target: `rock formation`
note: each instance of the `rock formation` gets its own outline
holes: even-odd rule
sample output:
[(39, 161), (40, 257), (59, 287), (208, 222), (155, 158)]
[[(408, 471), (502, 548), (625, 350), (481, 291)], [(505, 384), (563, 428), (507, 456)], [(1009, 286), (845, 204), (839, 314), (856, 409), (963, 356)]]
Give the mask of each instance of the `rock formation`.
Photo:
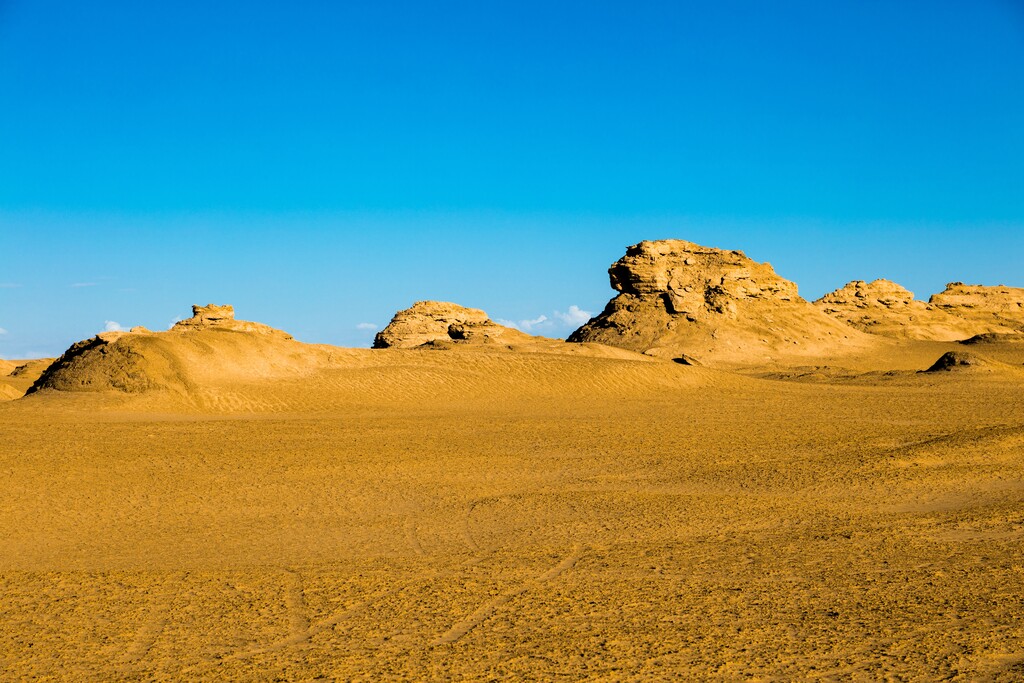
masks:
[(1024, 331), (1024, 289), (965, 285), (961, 283), (950, 283), (943, 292), (934, 295), (926, 302), (916, 300), (911, 292), (897, 284), (884, 280), (869, 283), (854, 281), (816, 301), (815, 305), (824, 312), (863, 331), (891, 337), (941, 341), (962, 340), (979, 334)]
[(451, 344), (455, 345), (504, 344), (520, 343), (541, 339), (495, 323), (482, 310), (463, 307), (453, 303), (432, 301), (419, 301), (409, 308), (396, 313), (389, 325), (377, 333), (372, 348), (412, 348), (427, 345)]
[(700, 360), (731, 364), (777, 361), (784, 358), (826, 353), (841, 343), (861, 349), (865, 343), (862, 334), (822, 313), (799, 296), (796, 284), (777, 275), (770, 264), (754, 262), (739, 251), (726, 251), (679, 240), (644, 241), (628, 248), (625, 256), (612, 265), (609, 272), (612, 287), (619, 292), (600, 315), (570, 335), (569, 342), (595, 341), (665, 357), (678, 357), (682, 352)]

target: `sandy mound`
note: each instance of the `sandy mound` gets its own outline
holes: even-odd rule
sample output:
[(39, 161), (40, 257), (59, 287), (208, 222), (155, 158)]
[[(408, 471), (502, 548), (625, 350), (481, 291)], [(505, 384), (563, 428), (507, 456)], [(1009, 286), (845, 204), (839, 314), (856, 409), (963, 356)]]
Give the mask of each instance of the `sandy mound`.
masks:
[(231, 306), (193, 306), (194, 317), (177, 323), (167, 332), (151, 332), (140, 327), (128, 332), (110, 332), (76, 343), (42, 373), (27, 393), (45, 390), (72, 391), (114, 391), (137, 393), (155, 390), (187, 391), (196, 385), (292, 375), (325, 364), (330, 355), (323, 347), (301, 344), (284, 332), (259, 323), (235, 320)]
[(942, 293), (933, 295), (927, 303), (915, 299), (912, 293), (899, 285), (886, 280), (876, 280), (870, 283), (854, 281), (816, 301), (815, 305), (826, 313), (863, 331), (891, 337), (941, 341), (952, 341), (987, 333), (1006, 333), (1024, 330), (1024, 289), (967, 285), (951, 282)]
[[(234, 320), (230, 307), (195, 307), (195, 316), (162, 333), (136, 328), (128, 332), (110, 332), (76, 343), (44, 372), (28, 393), (105, 393), (117, 409), (249, 412), (335, 409), (341, 405), (365, 407), (384, 400), (389, 404), (408, 400), (508, 402), (510, 395), (538, 398), (562, 395), (566, 390), (587, 396), (609, 391), (622, 395), (643, 394), (656, 386), (676, 387), (709, 381), (707, 375), (694, 369), (665, 369), (667, 362), (622, 349), (596, 344), (573, 344), (523, 334), (480, 319), (449, 323), (450, 328), (469, 329), (464, 338), (437, 339), (412, 349), (351, 349), (300, 343), (283, 332), (258, 323)], [(460, 353), (429, 353), (432, 344), (444, 344), (459, 349)]]
[(968, 345), (987, 344), (1017, 344), (1024, 343), (1024, 333), (982, 333), (959, 341), (960, 344)]
[(396, 313), (389, 325), (377, 334), (373, 343), (373, 348), (411, 348), (429, 345), (442, 348), (449, 345), (520, 344), (545, 338), (532, 336), (511, 328), (496, 324), (482, 310), (469, 308), (448, 302), (420, 301), (409, 308)]
[(863, 350), (873, 345), (871, 338), (828, 316), (800, 297), (795, 284), (777, 275), (769, 264), (754, 262), (739, 251), (725, 251), (678, 240), (645, 241), (628, 248), (626, 255), (610, 267), (611, 286), (620, 292), (600, 315), (570, 335), (569, 341), (594, 341), (666, 357), (678, 357), (683, 353), (705, 362), (741, 365), (784, 362), (794, 358), (828, 356), (840, 345), (851, 350)]

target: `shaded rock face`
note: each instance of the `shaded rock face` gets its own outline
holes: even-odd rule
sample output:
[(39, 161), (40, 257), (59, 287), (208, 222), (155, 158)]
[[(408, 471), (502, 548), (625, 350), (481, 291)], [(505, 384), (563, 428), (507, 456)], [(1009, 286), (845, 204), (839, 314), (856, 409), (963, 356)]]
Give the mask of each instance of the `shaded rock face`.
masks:
[(941, 341), (953, 341), (988, 333), (1010, 333), (1024, 330), (1024, 289), (967, 285), (951, 282), (942, 293), (933, 295), (928, 302), (916, 300), (911, 292), (896, 284), (885, 280), (870, 282), (854, 281), (814, 302), (822, 311), (863, 331), (891, 337)]
[(91, 391), (114, 390), (130, 393), (139, 393), (153, 388), (155, 384), (143, 365), (144, 354), (132, 345), (117, 342), (130, 334), (118, 332), (101, 334), (74, 344), (41, 374), (29, 389), (28, 394), (44, 389), (52, 389), (60, 391)]
[(602, 313), (570, 335), (569, 342), (593, 341), (672, 358), (685, 354), (704, 361), (711, 359), (729, 363), (765, 362), (779, 357), (819, 353), (823, 344), (856, 337), (859, 333), (827, 316), (800, 297), (796, 284), (777, 275), (770, 264), (754, 262), (742, 252), (711, 248), (680, 240), (645, 241), (632, 246), (609, 270), (611, 286), (619, 292)]
[[(172, 331), (186, 332), (204, 329), (217, 329), (275, 336), (284, 339), (292, 339), (291, 335), (261, 323), (236, 320), (233, 305), (224, 305), (209, 304), (205, 306), (197, 305), (192, 305), (193, 317), (179, 321), (172, 327)], [(148, 331), (141, 327), (132, 329), (131, 333), (144, 333)]]
[(372, 348), (412, 348), (427, 345), (438, 346), (446, 342), (469, 344), (508, 343), (526, 341), (536, 337), (493, 323), (483, 310), (463, 307), (453, 303), (432, 301), (419, 301), (409, 308), (396, 313), (389, 325), (377, 333)]

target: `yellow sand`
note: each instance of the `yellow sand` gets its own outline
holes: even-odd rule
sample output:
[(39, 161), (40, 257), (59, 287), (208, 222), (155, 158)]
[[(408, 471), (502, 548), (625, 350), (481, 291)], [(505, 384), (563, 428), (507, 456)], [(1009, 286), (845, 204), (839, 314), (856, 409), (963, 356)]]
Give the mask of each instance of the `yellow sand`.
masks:
[(43, 393), (0, 404), (0, 675), (4, 680), (330, 680), (531, 678), (543, 680), (818, 679), (904, 679), (1021, 680), (1024, 672), (1024, 385), (1020, 344), (974, 347), (994, 364), (932, 375), (915, 373), (955, 346), (924, 343), (852, 368), (749, 369), (744, 375), (612, 352), (344, 351), (294, 374), (193, 376), (186, 391)]

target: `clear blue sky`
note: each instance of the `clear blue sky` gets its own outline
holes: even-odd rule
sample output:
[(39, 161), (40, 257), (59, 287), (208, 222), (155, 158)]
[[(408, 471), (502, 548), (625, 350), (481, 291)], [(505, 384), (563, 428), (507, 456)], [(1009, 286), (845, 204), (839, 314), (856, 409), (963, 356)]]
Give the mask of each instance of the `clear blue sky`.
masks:
[(811, 299), (852, 279), (890, 277), (925, 297), (952, 280), (1024, 286), (1024, 4), (1019, 0), (766, 2), (478, 2), (63, 2), (0, 0), (0, 357), (52, 354), (114, 322), (163, 329), (195, 303), (233, 302), (241, 316), (279, 326), (308, 341), (366, 346), (375, 326), (417, 299), (438, 298), (484, 308), (495, 318), (526, 320), (547, 316), (542, 332), (565, 336), (572, 328), (556, 312), (600, 309), (611, 295), (605, 270), (631, 242), (672, 236), (745, 252), (773, 264)]

